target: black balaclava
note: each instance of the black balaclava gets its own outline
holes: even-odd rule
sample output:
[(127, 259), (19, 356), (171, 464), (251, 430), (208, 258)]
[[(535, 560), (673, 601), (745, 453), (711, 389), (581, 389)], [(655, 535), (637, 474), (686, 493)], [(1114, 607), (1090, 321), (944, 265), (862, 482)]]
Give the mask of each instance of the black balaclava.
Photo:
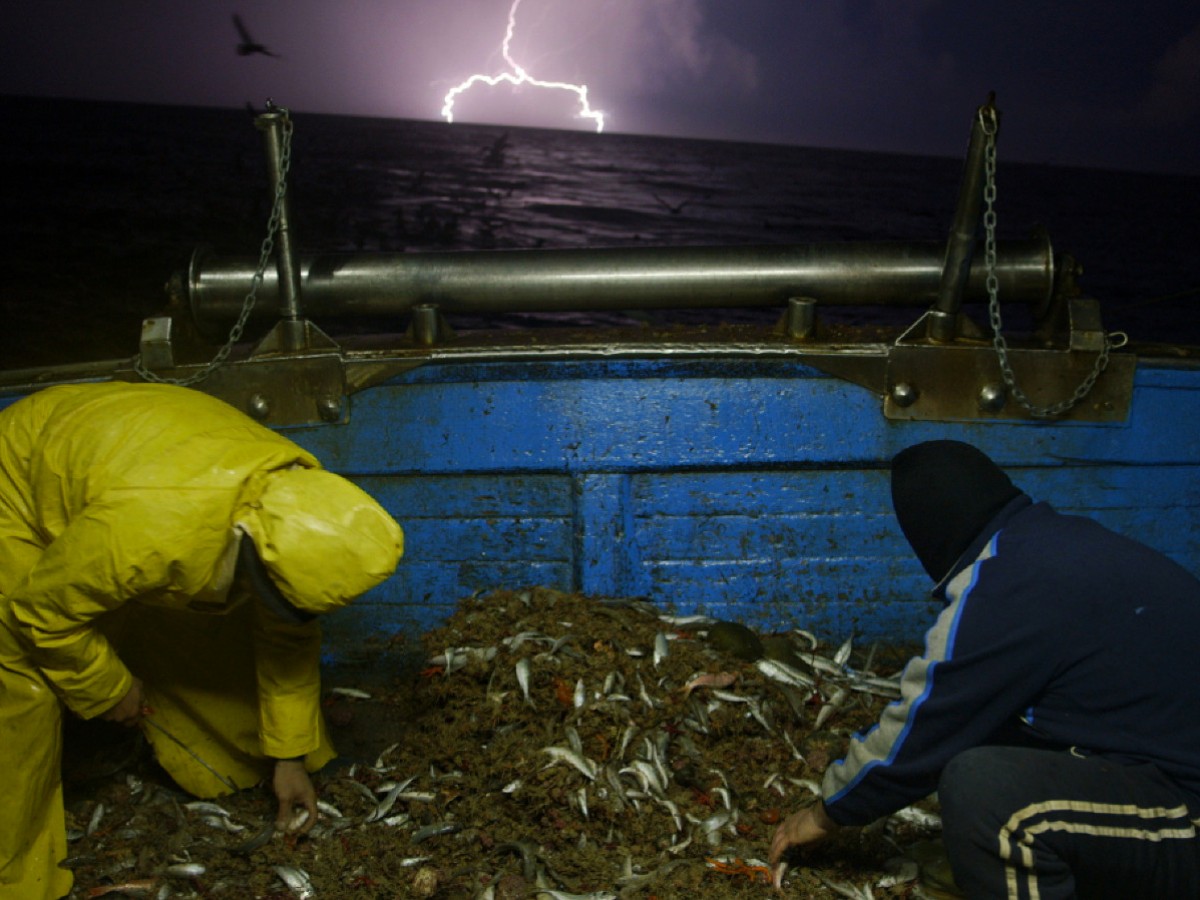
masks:
[(1022, 493), (993, 461), (972, 445), (952, 440), (936, 440), (913, 445), (897, 454), (892, 462), (892, 496), (895, 513), (902, 530), (924, 568), (935, 582), (940, 582), (965, 550), (1004, 506)]

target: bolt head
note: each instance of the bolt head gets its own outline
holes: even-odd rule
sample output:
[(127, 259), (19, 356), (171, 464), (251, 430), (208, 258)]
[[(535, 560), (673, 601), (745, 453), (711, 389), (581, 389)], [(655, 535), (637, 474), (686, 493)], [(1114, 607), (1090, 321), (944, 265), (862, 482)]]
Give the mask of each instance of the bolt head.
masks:
[(906, 408), (915, 403), (918, 398), (919, 394), (915, 386), (907, 382), (899, 382), (892, 386), (890, 394), (893, 403), (902, 408)]
[(270, 401), (266, 396), (260, 393), (255, 393), (249, 398), (247, 406), (248, 412), (253, 418), (261, 421), (266, 419), (270, 412)]
[(341, 404), (339, 398), (329, 397), (324, 397), (317, 400), (317, 409), (319, 417), (326, 422), (337, 422), (341, 416)]
[(1003, 409), (1007, 400), (1007, 393), (1003, 385), (990, 383), (983, 386), (980, 390), (978, 398), (979, 408), (986, 412), (998, 412)]

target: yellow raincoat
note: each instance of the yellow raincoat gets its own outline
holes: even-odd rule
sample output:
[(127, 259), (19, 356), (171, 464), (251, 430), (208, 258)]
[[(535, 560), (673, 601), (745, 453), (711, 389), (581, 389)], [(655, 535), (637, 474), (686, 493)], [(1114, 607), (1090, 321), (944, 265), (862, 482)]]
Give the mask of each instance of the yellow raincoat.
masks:
[[(220, 401), (186, 388), (144, 384), (89, 384), (49, 388), (0, 411), (0, 750), (4, 803), (0, 805), (0, 900), (52, 900), (70, 891), (72, 874), (56, 865), (66, 854), (61, 772), (61, 702), (84, 719), (104, 714), (126, 695), (134, 674), (143, 679), (151, 716), (241, 789), (269, 775), (273, 758), (304, 757), (311, 772), (333, 757), (319, 707), (318, 623), (290, 624), (231, 586), (240, 536), (251, 536), (273, 580), (287, 600), (303, 611), (318, 613), (338, 608), (391, 575), (402, 551), (402, 533), (392, 518), (358, 487), (322, 469), (311, 454)], [(228, 787), (156, 729), (144, 729), (161, 763), (184, 788), (202, 797), (228, 793)]]

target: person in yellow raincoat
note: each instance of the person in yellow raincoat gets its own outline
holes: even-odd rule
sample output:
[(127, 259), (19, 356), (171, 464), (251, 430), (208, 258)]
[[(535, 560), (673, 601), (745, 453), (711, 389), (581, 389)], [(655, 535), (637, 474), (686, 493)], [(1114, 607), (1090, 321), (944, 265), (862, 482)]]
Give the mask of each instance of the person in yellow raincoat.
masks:
[(325, 471), (310, 453), (217, 399), (187, 388), (149, 384), (82, 384), (48, 388), (0, 410), (0, 757), (4, 801), (0, 806), (0, 900), (51, 900), (69, 893), (73, 876), (57, 864), (67, 856), (61, 779), (62, 705), (76, 716), (142, 725), (159, 761), (184, 789), (208, 798), (270, 778), (279, 802), (277, 822), (281, 827), (308, 812), (306, 828), (316, 822), (316, 796), (309, 776), (334, 756), (319, 707), (319, 614), (337, 609), (392, 575), (404, 547), (401, 528), (377, 502), (348, 480)]

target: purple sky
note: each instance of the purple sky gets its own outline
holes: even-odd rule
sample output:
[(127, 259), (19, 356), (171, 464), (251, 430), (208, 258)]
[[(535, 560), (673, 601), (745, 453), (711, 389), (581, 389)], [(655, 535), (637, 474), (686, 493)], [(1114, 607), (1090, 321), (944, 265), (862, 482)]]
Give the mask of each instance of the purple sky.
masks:
[[(588, 84), (592, 105), (607, 114), (606, 130), (958, 156), (965, 150), (972, 111), (995, 89), (1002, 114), (1001, 159), (1200, 174), (1200, 5), (1175, 0), (1012, 0), (987, 4), (973, 0), (520, 0), (511, 54), (533, 77)], [(238, 107), (271, 99), (294, 110), (437, 120), (446, 91), (473, 73), (496, 75), (508, 69), (500, 53), (510, 0), (50, 0), (7, 0), (0, 8), (0, 93)], [(527, 87), (473, 88), (455, 102), (457, 120), (591, 129), (576, 117), (573, 95)], [(252, 35), (281, 58), (237, 55), (232, 14), (238, 11)]]

